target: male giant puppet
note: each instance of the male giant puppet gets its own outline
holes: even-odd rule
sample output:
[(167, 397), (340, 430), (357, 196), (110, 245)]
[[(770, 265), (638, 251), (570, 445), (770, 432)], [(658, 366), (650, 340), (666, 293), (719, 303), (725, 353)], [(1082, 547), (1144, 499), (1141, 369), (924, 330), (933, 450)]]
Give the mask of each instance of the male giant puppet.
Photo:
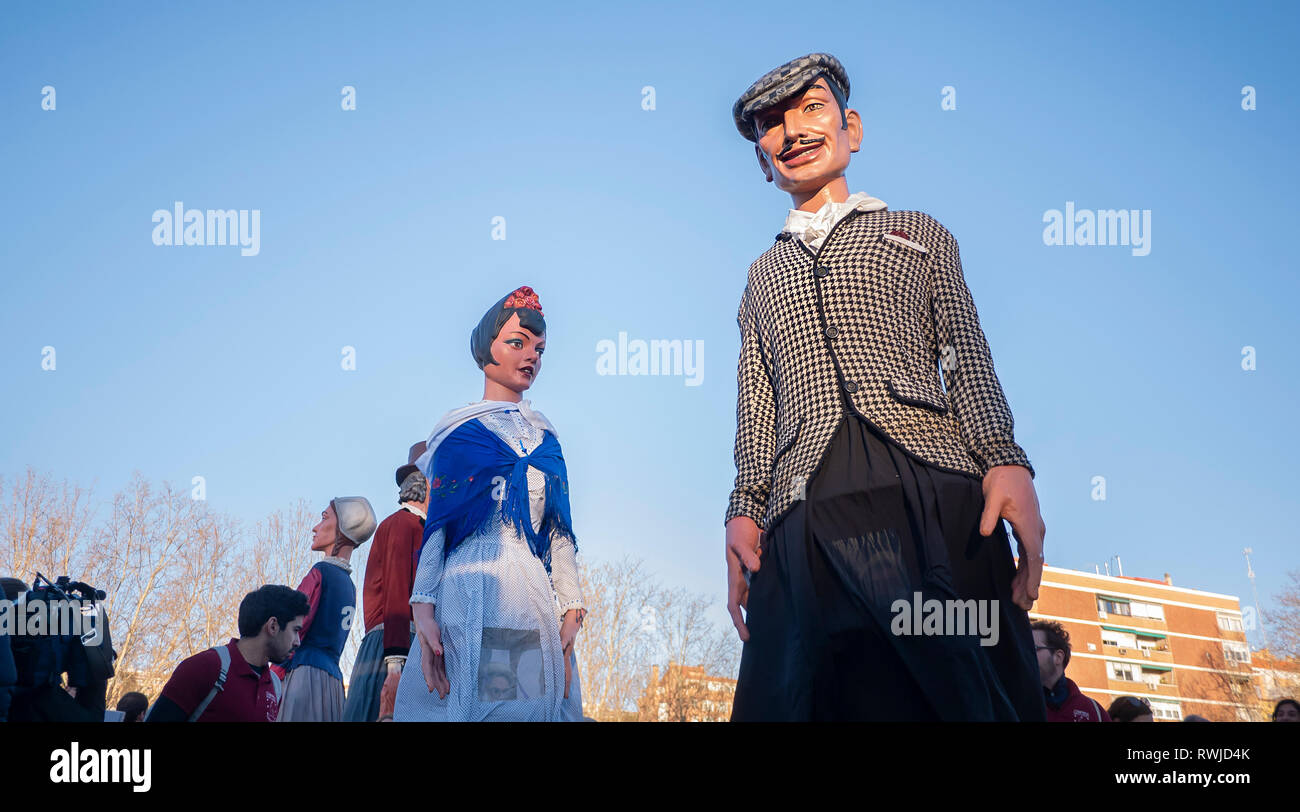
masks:
[[(755, 82), (734, 105), (733, 116), (741, 135), (754, 143), (760, 169), (794, 202), (779, 236), (751, 267), (738, 314), (741, 337), (735, 453), (737, 476), (725, 519), (730, 611), (744, 645), (732, 720), (1043, 720), (1045, 713), (1027, 616), (1041, 581), (1043, 530), (1028, 457), (1013, 438), (1013, 422), (961, 268), (956, 239), (924, 212), (888, 210), (884, 202), (862, 193), (850, 194), (844, 172), (864, 137), (859, 113), (847, 108), (849, 81), (843, 66), (829, 54), (811, 54), (780, 66)], [(1020, 545), (1018, 570), (1001, 519), (1009, 520)]]

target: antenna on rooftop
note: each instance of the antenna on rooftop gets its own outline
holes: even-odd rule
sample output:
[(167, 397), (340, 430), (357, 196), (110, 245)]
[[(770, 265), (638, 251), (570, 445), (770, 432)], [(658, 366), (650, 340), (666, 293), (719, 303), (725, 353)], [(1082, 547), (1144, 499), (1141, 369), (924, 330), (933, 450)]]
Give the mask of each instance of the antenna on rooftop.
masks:
[(1243, 555), (1245, 556), (1247, 565), (1247, 576), (1251, 584), (1255, 607), (1256, 616), (1261, 638), (1264, 644), (1264, 648), (1268, 648), (1268, 641), (1259, 607), (1255, 576), (1251, 562), (1250, 556), (1254, 548), (1248, 547), (1243, 549)]

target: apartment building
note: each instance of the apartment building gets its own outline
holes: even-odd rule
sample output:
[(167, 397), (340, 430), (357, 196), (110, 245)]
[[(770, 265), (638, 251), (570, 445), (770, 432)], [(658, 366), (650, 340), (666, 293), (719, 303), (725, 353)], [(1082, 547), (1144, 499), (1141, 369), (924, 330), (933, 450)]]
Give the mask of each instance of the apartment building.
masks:
[(1222, 722), (1257, 718), (1258, 697), (1238, 597), (1175, 586), (1167, 574), (1163, 580), (1097, 574), (1047, 566), (1039, 596), (1030, 618), (1059, 621), (1070, 634), (1072, 652), (1067, 674), (1083, 692), (1105, 706), (1121, 695), (1143, 697), (1150, 703), (1157, 721), (1177, 721), (1192, 713)]

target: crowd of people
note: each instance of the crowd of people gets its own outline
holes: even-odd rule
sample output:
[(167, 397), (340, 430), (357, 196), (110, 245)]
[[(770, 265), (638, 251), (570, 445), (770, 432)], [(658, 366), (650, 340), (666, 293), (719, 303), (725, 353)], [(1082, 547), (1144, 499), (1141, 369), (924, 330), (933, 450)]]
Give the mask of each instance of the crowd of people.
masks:
[[(371, 504), (362, 497), (336, 498), (324, 509), (312, 535), (312, 550), (326, 554), (295, 589), (271, 584), (247, 595), (239, 609), (240, 638), (182, 661), (144, 721), (264, 721), (583, 720), (574, 646), (586, 610), (579, 588), (565, 464), (553, 425), (521, 398), (539, 374), (547, 330), (540, 302), (532, 288), (520, 287), (489, 308), (471, 335), (471, 353), (484, 374), (484, 400), (450, 411), (395, 473), (400, 508), (378, 525)], [(353, 550), (375, 537), (363, 580), (364, 634), (346, 694), (339, 663), (357, 605), (350, 564)]]
[[(547, 332), (538, 295), (526, 285), (511, 292), (489, 308), (471, 334), (471, 354), (484, 374), (484, 399), (447, 412), (426, 441), (413, 445), (395, 475), (399, 509), (379, 523), (369, 500), (357, 496), (332, 498), (312, 531), (311, 550), (324, 554), (296, 587), (268, 584), (246, 595), (238, 606), (237, 637), (180, 661), (153, 703), (136, 691), (122, 697), (118, 710), (123, 721), (396, 721), (449, 720), (584, 721), (575, 646), (586, 612), (578, 575), (567, 470), (555, 427), (522, 396), (539, 375)], [(350, 560), (355, 550), (373, 537), (362, 586), (365, 631), (346, 692), (340, 661), (358, 607)], [(92, 692), (73, 687), (52, 702), (44, 684), (40, 703), (22, 702), (22, 718), (69, 720), (89, 718), (65, 702), (79, 691), (84, 704), (103, 706), (103, 686)], [(0, 689), (15, 685), (13, 660), (0, 655)], [(61, 676), (56, 665), (42, 672), (45, 683)]]

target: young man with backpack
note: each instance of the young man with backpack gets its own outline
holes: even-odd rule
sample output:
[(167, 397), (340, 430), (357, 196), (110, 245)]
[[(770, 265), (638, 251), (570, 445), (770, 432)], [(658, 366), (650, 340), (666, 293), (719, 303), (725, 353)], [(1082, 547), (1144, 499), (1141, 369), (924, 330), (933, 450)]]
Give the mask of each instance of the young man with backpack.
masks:
[(238, 626), (240, 637), (187, 658), (176, 669), (147, 717), (146, 722), (272, 722), (277, 718), (281, 690), (280, 681), (270, 667), (270, 663), (283, 662), (301, 644), (300, 633), (309, 611), (308, 598), (302, 593), (284, 585), (266, 585), (245, 596), (239, 607)]

